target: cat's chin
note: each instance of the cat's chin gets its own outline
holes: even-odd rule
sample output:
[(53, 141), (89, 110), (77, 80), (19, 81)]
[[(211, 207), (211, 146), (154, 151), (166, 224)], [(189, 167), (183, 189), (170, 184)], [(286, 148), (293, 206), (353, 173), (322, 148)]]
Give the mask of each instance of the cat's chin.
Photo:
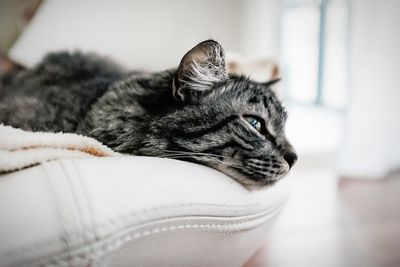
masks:
[(260, 188), (274, 185), (276, 182), (280, 180), (286, 176), (286, 174), (284, 174), (279, 176), (271, 178), (272, 177), (268, 177), (262, 180), (255, 180), (247, 177), (244, 183), (242, 182), (240, 183), (244, 186), (249, 189), (258, 189)]
[(278, 181), (283, 178), (288, 174), (288, 170), (284, 170), (281, 174), (271, 177), (270, 176), (266, 176), (261, 178), (257, 178), (244, 175), (239, 172), (233, 168), (227, 166), (223, 164), (218, 164), (214, 166), (212, 166), (212, 167), (223, 173), (238, 182), (242, 185), (249, 189), (256, 189), (261, 187), (270, 186), (274, 184)]

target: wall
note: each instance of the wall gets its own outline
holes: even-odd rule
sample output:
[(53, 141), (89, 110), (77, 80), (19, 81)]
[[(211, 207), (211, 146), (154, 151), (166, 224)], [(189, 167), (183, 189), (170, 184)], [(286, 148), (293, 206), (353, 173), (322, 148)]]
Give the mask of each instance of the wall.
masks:
[(400, 9), (400, 1), (394, 0), (381, 1), (369, 0), (351, 0), (350, 32), (350, 104), (347, 114), (347, 124), (339, 168), (342, 175), (376, 178), (382, 177), (392, 170), (400, 169), (400, 77), (400, 27), (400, 17), (398, 13)]
[(10, 52), (11, 56), (16, 60), (29, 66), (35, 64), (46, 52), (64, 49), (90, 51), (94, 51), (111, 56), (128, 67), (138, 69), (158, 70), (176, 66), (185, 52), (197, 43), (205, 39), (213, 38), (221, 42), (226, 49), (252, 56), (258, 56), (265, 55), (276, 56), (278, 51), (279, 15), (279, 0), (204, 0), (200, 1), (192, 0), (148, 0), (126, 1), (122, 0), (112, 1), (68, 1), (54, 0), (45, 2), (31, 24)]

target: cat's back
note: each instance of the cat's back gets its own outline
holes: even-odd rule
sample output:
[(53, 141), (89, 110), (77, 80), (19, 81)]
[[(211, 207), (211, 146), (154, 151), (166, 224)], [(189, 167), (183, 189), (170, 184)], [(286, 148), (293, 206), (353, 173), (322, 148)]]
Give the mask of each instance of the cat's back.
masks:
[(18, 72), (7, 78), (7, 83), (0, 84), (0, 122), (27, 130), (44, 131), (55, 131), (74, 132), (94, 102), (105, 93), (111, 84), (120, 79), (125, 75), (120, 67), (108, 60), (91, 54), (61, 52), (47, 55), (42, 62), (32, 69)]

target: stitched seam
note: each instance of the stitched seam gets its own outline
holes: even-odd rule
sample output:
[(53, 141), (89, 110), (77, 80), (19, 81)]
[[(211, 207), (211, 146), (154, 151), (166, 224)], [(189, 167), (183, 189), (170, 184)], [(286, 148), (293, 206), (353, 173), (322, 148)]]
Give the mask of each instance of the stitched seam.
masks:
[[(90, 220), (92, 227), (93, 228), (89, 231), (83, 231), (84, 235), (84, 236), (88, 236), (89, 241), (93, 236), (95, 241), (100, 239), (97, 235), (96, 230), (96, 226), (94, 220), (94, 213), (91, 200), (89, 198), (88, 193), (84, 184), (82, 180), (79, 172), (76, 166), (72, 160), (71, 162), (70, 162), (73, 167), (76, 176), (75, 176), (81, 186), (82, 190), (82, 191), (86, 200), (86, 204), (88, 208), (90, 216)], [(95, 248), (93, 246), (93, 242), (88, 241), (88, 259), (90, 259), (93, 252)], [(89, 265), (94, 263), (90, 261), (89, 261)]]
[[(35, 244), (24, 247), (20, 247), (19, 249), (12, 252), (5, 252), (1, 257), (7, 258), (30, 251), (38, 250), (44, 247), (50, 247), (58, 243), (58, 239), (54, 241), (47, 242), (45, 243), (39, 242)], [(225, 217), (227, 216), (222, 217), (206, 215), (202, 216), (194, 215), (165, 217), (161, 218), (156, 218), (152, 220), (141, 221), (135, 222), (136, 226), (140, 226), (139, 224), (144, 222), (149, 223), (156, 222), (161, 220), (170, 219), (190, 217), (194, 216), (198, 218), (214, 217), (215, 218), (233, 218), (240, 219), (240, 217), (250, 216), (254, 216), (254, 213), (249, 215), (245, 215), (238, 217), (239, 216)], [(98, 224), (98, 227), (102, 227), (107, 228), (112, 227), (114, 228), (117, 221), (121, 221), (128, 222), (139, 214), (135, 212), (131, 212), (128, 216), (122, 216), (119, 218), (113, 218), (104, 223)], [(181, 205), (176, 205), (164, 206), (164, 208), (179, 208), (187, 206), (191, 206), (189, 205), (193, 203), (187, 204), (189, 203), (184, 203)], [(79, 235), (90, 235), (94, 229), (83, 229), (83, 231), (75, 234)], [(274, 206), (268, 210), (273, 210), (280, 205), (285, 201), (281, 201)], [(158, 207), (156, 208), (147, 210), (146, 212), (158, 209), (162, 207)], [(207, 205), (194, 205), (197, 206), (209, 206)], [(210, 205), (218, 207), (220, 205)], [(265, 211), (261, 213), (267, 213)], [(8, 254), (12, 253), (12, 255)], [(231, 207), (233, 209), (235, 208)], [(74, 234), (71, 235), (74, 236)]]
[[(148, 230), (140, 231), (133, 231), (133, 232), (117, 238), (113, 241), (109, 242), (109, 244), (103, 245), (93, 254), (94, 258), (93, 259), (99, 258), (107, 253), (115, 250), (121, 247), (125, 244), (130, 241), (148, 236), (170, 231), (174, 231), (186, 229), (200, 230), (205, 229), (219, 229), (223, 230), (232, 229), (235, 231), (239, 231), (243, 229), (234, 229), (246, 225), (259, 225), (266, 221), (278, 213), (281, 209), (277, 209), (272, 213), (270, 213), (265, 216), (258, 217), (244, 222), (234, 223), (203, 224), (182, 224), (174, 225), (166, 227), (159, 227)], [(78, 254), (72, 256), (72, 260), (83, 258)]]
[(71, 245), (68, 238), (68, 233), (65, 225), (65, 221), (64, 219), (65, 217), (62, 211), (62, 205), (61, 205), (54, 188), (53, 187), (51, 182), (50, 181), (51, 177), (47, 168), (47, 164), (43, 164), (43, 166), (46, 176), (46, 180), (48, 185), (51, 192), (51, 194), (54, 199), (59, 220), (63, 235), (65, 235), (60, 237), (62, 241), (65, 245), (65, 249), (66, 249), (68, 254), (69, 254)]
[[(6, 258), (12, 257), (29, 251), (39, 250), (44, 247), (50, 247), (60, 242), (57, 240), (48, 242), (45, 243), (39, 242), (35, 244), (32, 244), (28, 246), (18, 248), (18, 250), (6, 252), (1, 255), (0, 256)], [(103, 228), (115, 227), (117, 221), (129, 222), (129, 220), (138, 216), (138, 213), (131, 212), (128, 216), (122, 216), (119, 218), (113, 218), (104, 223), (98, 224), (98, 227), (105, 227)], [(192, 215), (188, 215), (186, 216), (177, 216), (165, 217), (161, 218), (162, 219), (169, 219), (191, 217), (195, 216), (199, 218), (203, 217), (228, 218), (238, 218), (250, 215), (239, 216), (241, 217), (234, 216), (230, 217), (221, 217), (205, 215), (204, 216)], [(95, 229), (83, 229), (83, 231), (75, 234), (79, 235), (89, 235)], [(163, 208), (180, 208), (186, 206), (191, 206), (186, 203), (182, 205), (176, 205), (166, 206)], [(150, 223), (160, 221), (160, 219), (160, 218), (156, 218), (152, 220), (140, 221), (134, 223), (139, 224), (143, 222)], [(150, 209), (145, 212), (159, 209), (157, 208), (153, 209)], [(69, 236), (75, 236), (72, 232)], [(278, 206), (282, 203), (280, 202), (277, 206)], [(206, 206), (204, 205), (197, 205), (200, 206)], [(211, 205), (214, 206), (219, 206), (217, 205)], [(276, 207), (274, 206), (271, 210)]]
[[(77, 203), (80, 203), (76, 195), (76, 190), (74, 190), (75, 188), (72, 183), (71, 178), (67, 169), (64, 162), (62, 161), (57, 161), (61, 166), (65, 176), (65, 180), (66, 180), (70, 195), (73, 200), (74, 206), (76, 209), (78, 220), (78, 224), (80, 229), (84, 229), (83, 225), (83, 221), (80, 207), (78, 207)], [(82, 238), (83, 244), (89, 243), (91, 241), (86, 238), (87, 234), (83, 234), (79, 236)], [(72, 233), (70, 235), (71, 239), (72, 238), (79, 235)], [(87, 260), (85, 263), (88, 264)], [(71, 263), (68, 264), (71, 265)]]
[[(112, 247), (110, 244), (104, 245), (96, 252), (95, 243), (94, 241), (87, 245), (92, 247), (92, 258), (88, 253), (81, 252), (68, 258), (68, 262), (74, 266), (77, 259), (80, 262), (88, 261), (92, 262), (100, 256), (108, 252), (116, 249), (132, 239), (136, 239), (145, 236), (149, 235), (149, 233), (154, 234), (161, 232), (190, 228), (197, 229), (202, 229), (206, 228), (215, 229), (228, 229), (233, 227), (252, 223), (265, 221), (272, 216), (273, 216), (282, 209), (275, 208), (280, 206), (284, 207), (280, 201), (280, 205), (276, 205), (274, 209), (267, 212), (266, 211), (252, 216), (253, 218), (244, 222), (235, 223), (213, 224), (181, 224), (177, 226), (173, 226), (160, 228), (155, 228), (151, 230), (141, 231), (143, 232), (138, 234), (138, 231), (134, 231), (130, 234), (118, 238), (114, 241)], [(18, 254), (44, 247), (51, 247), (55, 243), (59, 242), (54, 242), (43, 243), (33, 247), (31, 246), (19, 249)], [(47, 262), (53, 264), (60, 264), (56, 262), (67, 262), (66, 255), (62, 255), (64, 252), (59, 252), (61, 259), (56, 257)], [(106, 243), (103, 238), (99, 240)], [(235, 217), (240, 221), (241, 217)], [(6, 254), (4, 259), (8, 258)], [(185, 218), (183, 217), (174, 217), (177, 218)], [(124, 229), (119, 229), (120, 232)], [(159, 219), (154, 221), (161, 221)], [(74, 250), (80, 249), (79, 247)], [(38, 258), (37, 262), (40, 263)], [(220, 218), (219, 216), (214, 218)], [(115, 236), (119, 234), (114, 234)]]

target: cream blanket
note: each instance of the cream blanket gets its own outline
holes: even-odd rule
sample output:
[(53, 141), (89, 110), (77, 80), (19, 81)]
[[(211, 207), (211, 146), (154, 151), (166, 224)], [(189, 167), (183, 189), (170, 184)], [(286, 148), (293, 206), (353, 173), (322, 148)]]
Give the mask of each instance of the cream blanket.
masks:
[(102, 156), (107, 156), (120, 155), (94, 139), (76, 134), (64, 133), (34, 132), (27, 131), (0, 124), (0, 173), (9, 172), (52, 160), (64, 158), (80, 158)]

